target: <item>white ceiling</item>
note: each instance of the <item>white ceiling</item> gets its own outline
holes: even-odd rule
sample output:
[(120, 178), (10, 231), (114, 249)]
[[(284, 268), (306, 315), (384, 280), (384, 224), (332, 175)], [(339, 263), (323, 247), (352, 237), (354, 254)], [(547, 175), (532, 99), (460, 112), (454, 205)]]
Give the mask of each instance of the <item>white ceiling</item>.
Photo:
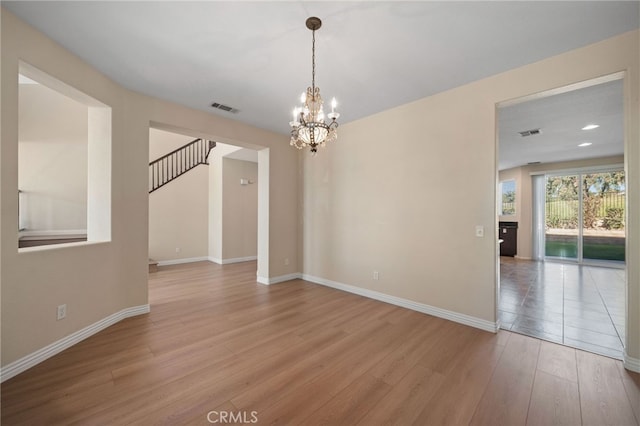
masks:
[[(316, 36), (317, 83), (325, 99), (338, 98), (341, 124), (445, 90), (638, 28), (639, 2), (556, 1), (396, 2), (314, 2), (298, 1), (122, 2), (118, 1), (26, 2), (1, 1), (4, 6), (127, 88), (286, 134), (291, 111), (311, 79), (311, 33), (304, 24), (307, 17), (315, 15), (324, 21)], [(233, 114), (209, 108), (214, 101), (237, 108), (240, 112)]]
[[(623, 80), (617, 80), (610, 82), (525, 102), (498, 109), (499, 169), (503, 170), (533, 162), (545, 163), (620, 155), (624, 153), (623, 120)], [(518, 132), (540, 128), (540, 134), (523, 137)], [(590, 130), (582, 130), (587, 124), (598, 124), (598, 128)], [(577, 145), (590, 141), (590, 146), (581, 147)]]

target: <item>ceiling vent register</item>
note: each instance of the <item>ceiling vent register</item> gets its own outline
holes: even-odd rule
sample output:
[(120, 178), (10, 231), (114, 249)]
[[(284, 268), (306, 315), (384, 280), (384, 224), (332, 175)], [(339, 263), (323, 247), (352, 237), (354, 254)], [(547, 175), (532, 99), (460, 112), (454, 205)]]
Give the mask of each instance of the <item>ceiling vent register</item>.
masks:
[(539, 129), (534, 129), (518, 132), (522, 137), (526, 137), (534, 135), (537, 135), (541, 133), (540, 129), (538, 128)]
[(226, 112), (237, 113), (238, 111), (237, 109), (226, 105), (215, 102), (211, 104), (211, 107), (222, 110)]

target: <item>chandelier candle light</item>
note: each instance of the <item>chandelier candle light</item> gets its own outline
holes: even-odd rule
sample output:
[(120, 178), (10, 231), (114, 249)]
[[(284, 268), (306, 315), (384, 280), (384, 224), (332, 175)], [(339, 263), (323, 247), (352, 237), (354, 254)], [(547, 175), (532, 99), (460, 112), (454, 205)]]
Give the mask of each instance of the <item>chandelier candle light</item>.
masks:
[(320, 19), (316, 17), (311, 17), (306, 20), (306, 27), (312, 31), (312, 84), (301, 96), (302, 106), (294, 108), (293, 113), (293, 121), (290, 122), (291, 129), (291, 140), (290, 145), (300, 149), (306, 147), (310, 147), (312, 155), (316, 155), (318, 146), (324, 147), (327, 142), (336, 140), (339, 114), (335, 110), (337, 104), (335, 98), (332, 99), (331, 108), (331, 112), (325, 115), (332, 121), (329, 124), (325, 123), (325, 116), (323, 109), (323, 101), (321, 96), (319, 87), (315, 87), (315, 31), (320, 28), (322, 23)]

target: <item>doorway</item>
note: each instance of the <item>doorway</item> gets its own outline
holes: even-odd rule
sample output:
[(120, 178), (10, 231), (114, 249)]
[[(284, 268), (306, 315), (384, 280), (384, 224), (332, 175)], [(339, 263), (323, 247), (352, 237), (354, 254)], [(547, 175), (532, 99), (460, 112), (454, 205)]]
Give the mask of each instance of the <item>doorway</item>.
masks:
[(514, 256), (501, 256), (498, 313), (501, 328), (616, 358), (622, 359), (625, 335), (625, 308), (626, 304), (625, 237), (626, 193), (624, 159), (623, 110), (623, 76), (619, 74), (509, 102), (498, 107), (499, 182), (516, 181), (511, 190), (498, 192), (499, 220), (513, 222), (517, 227), (517, 250)]
[[(209, 261), (220, 264), (251, 262), (256, 265), (257, 276), (268, 275), (268, 221), (269, 149), (258, 150), (253, 147), (246, 148), (225, 143), (214, 143), (204, 162), (179, 175), (157, 191), (149, 192), (149, 271), (155, 271), (158, 267), (202, 261)], [(193, 151), (190, 147), (192, 143), (205, 139), (187, 130), (154, 123), (149, 132), (149, 157), (150, 161), (178, 152), (186, 147), (190, 159)], [(171, 172), (162, 171), (171, 176)], [(182, 156), (176, 161), (181, 162)], [(152, 175), (150, 166), (150, 180)]]

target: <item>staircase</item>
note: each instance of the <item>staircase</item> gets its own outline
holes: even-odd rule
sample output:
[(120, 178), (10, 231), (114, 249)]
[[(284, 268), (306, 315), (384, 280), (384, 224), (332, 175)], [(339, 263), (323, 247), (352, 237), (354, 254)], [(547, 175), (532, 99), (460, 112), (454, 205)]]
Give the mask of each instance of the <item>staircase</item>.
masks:
[(153, 192), (190, 170), (201, 164), (208, 164), (207, 160), (211, 150), (216, 147), (216, 142), (202, 139), (196, 139), (183, 146), (149, 163), (149, 193)]

